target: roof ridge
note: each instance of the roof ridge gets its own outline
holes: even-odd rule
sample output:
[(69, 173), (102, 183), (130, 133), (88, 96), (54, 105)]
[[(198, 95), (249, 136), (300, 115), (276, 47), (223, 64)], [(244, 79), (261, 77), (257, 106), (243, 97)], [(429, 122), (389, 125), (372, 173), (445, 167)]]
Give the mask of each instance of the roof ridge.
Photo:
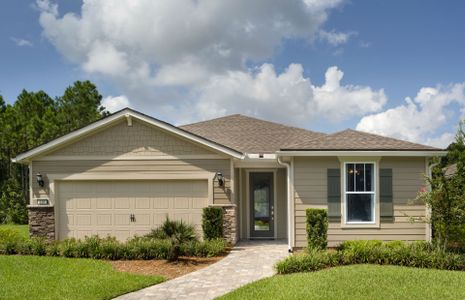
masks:
[(232, 117), (241, 117), (250, 119), (255, 120), (269, 124), (276, 125), (288, 128), (306, 131), (307, 132), (315, 134), (320, 134), (325, 136), (328, 134), (321, 132), (312, 130), (300, 127), (292, 126), (293, 125), (288, 125), (278, 122), (271, 121), (263, 119), (257, 117), (253, 117), (248, 115), (237, 113), (239, 114), (234, 114), (216, 118), (202, 121), (188, 124), (181, 125), (178, 127), (187, 127), (193, 125), (198, 125), (209, 122)]
[(297, 148), (300, 146), (306, 145), (309, 142), (314, 142), (320, 140), (324, 140), (338, 135), (339, 134), (346, 132), (351, 132), (364, 135), (392, 140), (393, 141), (405, 143), (412, 145), (431, 148), (432, 149), (436, 149), (440, 150), (441, 149), (428, 145), (426, 145), (409, 141), (401, 139), (383, 135), (350, 128), (345, 128), (347, 129), (342, 130), (322, 136), (311, 139), (308, 141), (299, 142), (289, 146), (286, 148), (282, 148), (284, 149), (288, 149)]
[(185, 127), (193, 125), (196, 125), (204, 123), (218, 120), (222, 119), (231, 118), (229, 117), (243, 116), (240, 114), (230, 114), (232, 115), (227, 115), (219, 117), (217, 117), (212, 119), (204, 120), (196, 122), (180, 125), (177, 127)]
[[(358, 133), (360, 133), (373, 136), (376, 137), (386, 138), (389, 139), (406, 143), (414, 144), (415, 145), (426, 146), (434, 148), (436, 148), (428, 145), (425, 145), (418, 143), (393, 137), (385, 135), (374, 133), (369, 132), (361, 130), (356, 130), (349, 128), (343, 131), (350, 131)], [(342, 130), (341, 132), (343, 132)]]

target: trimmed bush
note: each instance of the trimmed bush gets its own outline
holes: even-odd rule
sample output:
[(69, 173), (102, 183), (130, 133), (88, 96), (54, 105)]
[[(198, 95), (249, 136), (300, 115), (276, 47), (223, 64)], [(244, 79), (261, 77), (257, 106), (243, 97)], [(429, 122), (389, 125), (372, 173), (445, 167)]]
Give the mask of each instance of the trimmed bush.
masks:
[(291, 256), (278, 263), (275, 267), (279, 274), (286, 274), (298, 272), (307, 272), (316, 271), (325, 268), (343, 265), (358, 264), (369, 264), (394, 265), (410, 267), (429, 268), (449, 270), (465, 270), (465, 255), (448, 252), (437, 251), (432, 245), (425, 242), (406, 243), (401, 241), (388, 242), (376, 241), (348, 241), (343, 243), (334, 251), (323, 251), (315, 249), (309, 249), (303, 253)]
[(213, 239), (211, 240), (207, 240), (200, 242), (193, 242), (187, 243), (181, 246), (181, 251), (182, 255), (186, 256), (201, 257), (210, 257), (219, 256), (225, 254), (227, 246), (228, 246), (227, 242), (223, 239)]
[(210, 257), (225, 254), (228, 243), (222, 239), (215, 239), (200, 241), (196, 237), (194, 227), (179, 221), (171, 221), (167, 219), (163, 225), (146, 236), (142, 237), (134, 237), (124, 242), (119, 242), (113, 237), (101, 238), (97, 236), (86, 237), (82, 240), (72, 238), (61, 241), (47, 243), (45, 239), (41, 238), (26, 238), (21, 235), (15, 230), (4, 230), (0, 231), (0, 254), (10, 254), (60, 256), (72, 258), (86, 258), (116, 260), (123, 259), (129, 260), (136, 259), (163, 259), (176, 260), (180, 256)]
[(0, 254), (17, 254), (22, 246), (22, 245), (26, 240), (18, 231), (10, 229), (3, 229), (5, 230), (0, 230)]
[(311, 209), (306, 209), (306, 226), (307, 236), (308, 248), (315, 249), (326, 249), (327, 245), (328, 218), (327, 209)]
[(208, 240), (222, 238), (224, 237), (223, 229), (223, 225), (224, 213), (222, 207), (203, 207), (202, 223), (202, 227), (205, 240)]

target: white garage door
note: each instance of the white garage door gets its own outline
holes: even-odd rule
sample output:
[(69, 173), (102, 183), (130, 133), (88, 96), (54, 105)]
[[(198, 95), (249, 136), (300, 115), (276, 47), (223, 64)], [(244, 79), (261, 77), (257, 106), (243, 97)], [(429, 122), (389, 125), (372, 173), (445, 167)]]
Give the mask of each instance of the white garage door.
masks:
[(109, 235), (114, 236), (121, 240), (125, 240), (134, 235), (142, 235), (162, 224), (166, 217), (175, 220), (182, 220), (195, 226), (199, 234), (201, 234), (201, 226), (202, 208), (207, 206), (208, 192), (206, 180), (195, 180), (172, 181), (160, 180), (156, 181), (62, 181), (57, 184), (57, 193), (59, 216), (59, 238), (62, 239), (70, 237), (81, 238), (92, 235), (98, 235), (102, 237)]

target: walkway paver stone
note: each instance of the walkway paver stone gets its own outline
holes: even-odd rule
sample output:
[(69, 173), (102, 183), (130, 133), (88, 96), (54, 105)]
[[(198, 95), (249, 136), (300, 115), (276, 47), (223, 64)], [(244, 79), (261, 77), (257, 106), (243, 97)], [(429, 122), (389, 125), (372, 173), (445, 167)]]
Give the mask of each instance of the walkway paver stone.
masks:
[(234, 247), (229, 255), (216, 263), (205, 268), (172, 280), (121, 296), (115, 299), (125, 300), (146, 299), (213, 299), (237, 288), (254, 281), (274, 275), (274, 271), (273, 267), (276, 262), (284, 258), (288, 255), (287, 250), (287, 243), (280, 241), (241, 241)]

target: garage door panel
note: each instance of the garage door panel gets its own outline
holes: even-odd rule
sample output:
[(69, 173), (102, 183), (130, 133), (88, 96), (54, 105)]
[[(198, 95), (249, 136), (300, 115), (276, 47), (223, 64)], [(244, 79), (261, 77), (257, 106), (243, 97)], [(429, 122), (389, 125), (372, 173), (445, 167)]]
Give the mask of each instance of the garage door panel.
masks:
[(92, 224), (92, 215), (90, 214), (80, 214), (75, 216), (75, 224), (73, 225), (80, 226), (91, 226)]
[(174, 209), (189, 209), (190, 205), (190, 198), (186, 197), (176, 197), (174, 200)]
[(138, 209), (150, 209), (151, 207), (151, 199), (149, 198), (136, 198), (135, 201), (135, 208)]
[(75, 199), (75, 209), (92, 209), (92, 199), (88, 198), (79, 198)]
[(155, 212), (153, 215), (153, 221), (154, 227), (157, 227), (163, 224), (163, 223), (169, 215), (168, 212)]
[(112, 198), (108, 198), (103, 197), (99, 198), (98, 198), (95, 200), (96, 204), (96, 209), (111, 209), (112, 207), (113, 202)]
[[(161, 225), (166, 220), (167, 216), (174, 220), (179, 220), (194, 225), (199, 235), (201, 235), (201, 224), (202, 208), (207, 206), (208, 200), (207, 180), (195, 180), (171, 181), (161, 180), (157, 181), (66, 181), (57, 183), (57, 194), (59, 214), (59, 238), (73, 237), (82, 238), (87, 235), (98, 235), (104, 237), (108, 235), (114, 236), (118, 239), (123, 241), (136, 234), (142, 235)], [(130, 217), (133, 213), (135, 217), (135, 222), (131, 222)]]
[(114, 217), (114, 224), (115, 226), (124, 225), (130, 225), (130, 214), (128, 213), (124, 214), (115, 214)]
[(113, 225), (112, 218), (112, 214), (101, 214), (97, 215), (97, 225), (100, 226), (109, 226)]
[(151, 214), (136, 214), (138, 213), (134, 214), (135, 218), (135, 225), (137, 226), (141, 225), (145, 225), (147, 226), (151, 225)]
[(168, 198), (155, 198), (157, 199), (153, 199), (153, 208), (156, 209), (169, 209), (169, 206), (170, 202)]

